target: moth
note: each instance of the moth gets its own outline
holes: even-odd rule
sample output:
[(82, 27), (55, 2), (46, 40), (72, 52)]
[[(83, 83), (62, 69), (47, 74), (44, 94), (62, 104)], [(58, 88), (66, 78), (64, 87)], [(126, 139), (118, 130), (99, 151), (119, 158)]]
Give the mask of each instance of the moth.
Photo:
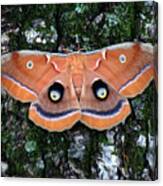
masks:
[(49, 131), (62, 131), (70, 128), (79, 120), (87, 126), (97, 130), (103, 130), (111, 128), (123, 121), (128, 117), (131, 112), (131, 108), (129, 103), (128, 98), (133, 98), (144, 91), (156, 74), (154, 66), (154, 52), (153, 47), (150, 43), (128, 42), (114, 45), (102, 49), (89, 52), (75, 52), (67, 54), (25, 50), (9, 53), (2, 56), (2, 72), (1, 77), (2, 85), (7, 92), (15, 99), (25, 103), (30, 101), (29, 117), (35, 124)]

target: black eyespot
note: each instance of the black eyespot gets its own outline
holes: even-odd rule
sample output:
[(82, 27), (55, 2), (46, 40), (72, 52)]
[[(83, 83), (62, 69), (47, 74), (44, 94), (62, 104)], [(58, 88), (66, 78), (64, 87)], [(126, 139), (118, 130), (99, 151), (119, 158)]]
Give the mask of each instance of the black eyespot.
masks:
[(64, 89), (63, 85), (59, 84), (61, 83), (55, 82), (51, 87), (50, 85), (48, 92), (48, 96), (51, 101), (56, 103), (60, 101), (63, 97), (64, 93)]
[(109, 94), (109, 90), (107, 84), (101, 80), (98, 80), (94, 82), (92, 86), (92, 89), (94, 94), (97, 99), (101, 101), (106, 100)]

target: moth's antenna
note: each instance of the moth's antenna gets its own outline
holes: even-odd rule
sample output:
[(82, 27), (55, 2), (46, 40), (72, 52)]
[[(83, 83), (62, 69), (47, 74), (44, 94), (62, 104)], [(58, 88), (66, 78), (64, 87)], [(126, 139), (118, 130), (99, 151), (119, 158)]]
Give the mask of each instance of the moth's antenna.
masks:
[(76, 44), (77, 53), (78, 52), (80, 52), (86, 50), (83, 48), (81, 48), (80, 43), (79, 37), (76, 33), (75, 38), (76, 42), (75, 40)]
[(67, 48), (62, 44), (61, 44), (59, 48), (59, 51), (66, 54), (71, 53), (73, 51), (71, 49)]

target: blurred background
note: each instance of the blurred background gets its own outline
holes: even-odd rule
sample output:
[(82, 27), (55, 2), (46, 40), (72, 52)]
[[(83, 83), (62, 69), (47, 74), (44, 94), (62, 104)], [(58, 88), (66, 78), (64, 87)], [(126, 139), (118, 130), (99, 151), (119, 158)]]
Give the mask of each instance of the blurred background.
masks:
[[(90, 129), (78, 122), (72, 129), (59, 133), (55, 132), (51, 133), (34, 125), (28, 118), (28, 110), (29, 104), (23, 104), (14, 100), (2, 89), (1, 94), (1, 158), (2, 162), (1, 167), (2, 176), (27, 177), (67, 178), (94, 179), (105, 179), (153, 180), (157, 179), (158, 172), (157, 121), (157, 92), (153, 81), (144, 93), (130, 101), (133, 112), (124, 123), (122, 123), (110, 130), (106, 130), (101, 132)], [(1, 53), (4, 54), (11, 51), (26, 49), (54, 52), (63, 52), (65, 49), (75, 51), (81, 48), (84, 52), (102, 48), (110, 45), (128, 41), (138, 41), (149, 42), (156, 46), (157, 42), (157, 4), (152, 1), (144, 2), (113, 3), (65, 4), (23, 5), (6, 5), (1, 6)]]

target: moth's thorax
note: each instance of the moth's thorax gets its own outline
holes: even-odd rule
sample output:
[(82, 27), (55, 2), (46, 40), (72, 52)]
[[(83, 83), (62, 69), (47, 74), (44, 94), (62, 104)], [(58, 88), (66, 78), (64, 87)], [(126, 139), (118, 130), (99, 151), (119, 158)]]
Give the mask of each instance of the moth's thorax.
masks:
[(69, 65), (71, 73), (73, 74), (76, 73), (74, 74), (79, 73), (83, 73), (84, 68), (83, 63), (82, 55), (78, 54), (74, 55), (73, 54), (70, 58)]

